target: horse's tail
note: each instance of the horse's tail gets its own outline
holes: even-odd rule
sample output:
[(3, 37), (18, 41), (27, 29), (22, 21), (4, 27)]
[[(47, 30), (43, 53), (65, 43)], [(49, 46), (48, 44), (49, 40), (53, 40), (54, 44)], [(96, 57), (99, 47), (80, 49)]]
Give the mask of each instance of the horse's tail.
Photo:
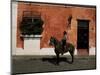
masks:
[(74, 45), (70, 43), (68, 43), (68, 46), (70, 47), (68, 47), (71, 53), (74, 53), (75, 49)]

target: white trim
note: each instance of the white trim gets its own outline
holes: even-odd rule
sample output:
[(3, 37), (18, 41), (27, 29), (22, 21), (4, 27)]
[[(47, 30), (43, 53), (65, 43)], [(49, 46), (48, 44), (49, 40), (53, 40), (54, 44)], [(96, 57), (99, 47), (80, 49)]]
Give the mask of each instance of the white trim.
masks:
[[(30, 50), (19, 48), (16, 49), (16, 54), (12, 54), (15, 55), (56, 55), (54, 51), (54, 48), (45, 48), (32, 50), (30, 48)], [(74, 55), (77, 55), (77, 49), (75, 49)], [(68, 52), (63, 55), (69, 55), (69, 52)]]
[(16, 38), (17, 34), (16, 36), (17, 30), (17, 11), (18, 3), (17, 2), (13, 2), (12, 5), (12, 54), (16, 54)]
[(24, 50), (29, 50), (27, 51), (34, 52), (32, 51), (36, 52), (40, 50), (40, 38), (36, 39), (38, 38), (31, 38), (33, 39), (28, 38), (24, 38)]
[(89, 50), (89, 55), (96, 55), (96, 51), (95, 47), (91, 47)]
[(27, 38), (41, 38), (43, 36), (41, 35), (20, 35), (20, 37)]

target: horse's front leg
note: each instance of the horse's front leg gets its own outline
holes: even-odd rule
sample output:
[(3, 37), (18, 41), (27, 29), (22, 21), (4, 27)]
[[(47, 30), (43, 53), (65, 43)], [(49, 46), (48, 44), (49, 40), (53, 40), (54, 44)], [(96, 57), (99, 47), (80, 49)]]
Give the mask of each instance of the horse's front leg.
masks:
[(57, 60), (56, 64), (59, 65), (59, 54), (56, 54), (57, 58)]

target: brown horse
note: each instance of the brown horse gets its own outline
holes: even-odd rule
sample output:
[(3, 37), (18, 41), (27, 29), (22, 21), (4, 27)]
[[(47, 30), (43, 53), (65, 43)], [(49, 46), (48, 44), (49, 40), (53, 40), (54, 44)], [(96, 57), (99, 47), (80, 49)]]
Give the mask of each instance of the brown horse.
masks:
[(71, 60), (72, 64), (74, 60), (74, 52), (75, 48), (71, 43), (67, 43), (67, 45), (65, 49), (63, 51), (62, 48), (63, 50), (62, 43), (62, 42), (57, 40), (56, 38), (52, 37), (50, 39), (49, 45), (55, 46), (54, 47), (55, 49), (54, 50), (56, 54), (57, 58), (57, 64), (59, 64), (59, 54), (60, 54), (64, 53), (69, 52), (72, 58), (72, 62)]

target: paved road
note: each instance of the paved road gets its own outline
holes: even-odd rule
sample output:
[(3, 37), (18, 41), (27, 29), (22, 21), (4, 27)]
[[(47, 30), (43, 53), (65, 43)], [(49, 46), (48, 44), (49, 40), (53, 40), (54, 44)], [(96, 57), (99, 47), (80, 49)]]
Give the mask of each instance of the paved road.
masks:
[(81, 56), (75, 56), (74, 62), (75, 63), (71, 64), (67, 61), (70, 61), (70, 58), (71, 60), (70, 56), (67, 56), (67, 58), (64, 56), (63, 55), (60, 59), (60, 64), (58, 65), (56, 65), (56, 57), (54, 56), (22, 56), (16, 57), (14, 56), (12, 60), (13, 61), (12, 64), (12, 71), (14, 74), (23, 73), (32, 73), (41, 72), (45, 72), (60, 71), (65, 71), (76, 70), (80, 70), (95, 69), (96, 67), (96, 61), (95, 56), (83, 56), (85, 57)]

